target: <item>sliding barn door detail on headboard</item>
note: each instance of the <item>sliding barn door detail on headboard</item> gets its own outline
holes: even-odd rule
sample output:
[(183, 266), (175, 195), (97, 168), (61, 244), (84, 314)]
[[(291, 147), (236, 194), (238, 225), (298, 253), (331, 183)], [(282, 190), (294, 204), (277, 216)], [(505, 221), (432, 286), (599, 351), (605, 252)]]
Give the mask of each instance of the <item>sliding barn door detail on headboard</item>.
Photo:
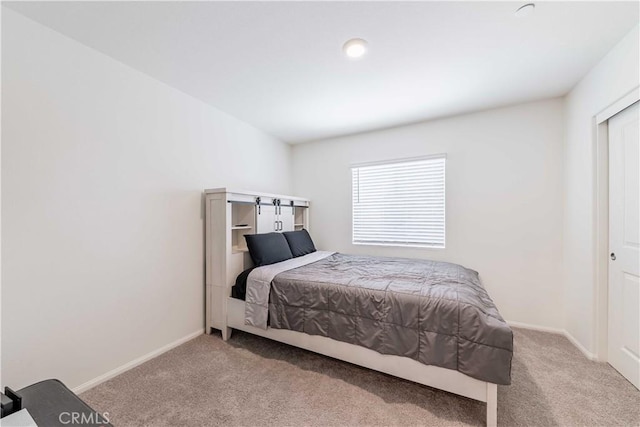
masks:
[(244, 235), (249, 234), (292, 231), (309, 228), (309, 200), (304, 198), (247, 191), (234, 191), (224, 188), (205, 190), (205, 250), (206, 314), (205, 325), (207, 333), (211, 333), (211, 328), (220, 329), (225, 337), (228, 333), (226, 326), (226, 302), (236, 278), (243, 271), (253, 266), (248, 251)]
[[(257, 198), (256, 205), (260, 207), (256, 210), (256, 233), (279, 232), (294, 231), (294, 215), (296, 207), (292, 204), (294, 200), (287, 200), (289, 203), (283, 206), (283, 198), (273, 198), (271, 204), (264, 203), (261, 198)], [(304, 207), (298, 207), (301, 213)], [(303, 226), (299, 225), (300, 229)]]

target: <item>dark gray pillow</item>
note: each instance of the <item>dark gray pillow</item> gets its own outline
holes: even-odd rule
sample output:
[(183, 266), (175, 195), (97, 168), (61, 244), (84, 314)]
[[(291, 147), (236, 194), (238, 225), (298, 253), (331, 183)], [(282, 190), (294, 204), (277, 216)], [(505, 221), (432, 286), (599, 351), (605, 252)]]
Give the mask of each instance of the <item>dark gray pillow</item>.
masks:
[(293, 257), (297, 257), (311, 253), (316, 251), (314, 244), (307, 230), (303, 229), (304, 230), (283, 233), (287, 241), (291, 251)]
[(250, 254), (255, 266), (259, 266), (268, 265), (293, 258), (293, 256), (286, 239), (282, 234), (273, 232), (262, 234), (246, 234), (245, 237)]

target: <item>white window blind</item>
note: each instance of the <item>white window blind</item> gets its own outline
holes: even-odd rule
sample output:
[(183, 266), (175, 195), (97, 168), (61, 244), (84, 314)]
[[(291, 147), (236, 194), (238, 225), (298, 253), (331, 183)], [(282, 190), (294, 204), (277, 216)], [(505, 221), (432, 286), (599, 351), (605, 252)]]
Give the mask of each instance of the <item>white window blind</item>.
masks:
[(423, 246), (441, 248), (445, 248), (445, 154), (426, 158), (406, 160), (390, 163), (358, 166), (352, 167), (353, 229), (353, 244), (375, 244), (405, 246)]

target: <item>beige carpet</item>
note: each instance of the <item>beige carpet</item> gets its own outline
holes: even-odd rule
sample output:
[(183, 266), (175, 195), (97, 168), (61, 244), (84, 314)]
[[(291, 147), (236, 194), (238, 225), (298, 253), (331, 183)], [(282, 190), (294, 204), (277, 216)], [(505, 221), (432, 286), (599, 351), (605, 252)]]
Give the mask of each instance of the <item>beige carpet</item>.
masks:
[[(96, 410), (109, 412), (114, 426), (334, 426), (485, 425), (485, 404), (419, 385), (245, 333), (235, 332), (227, 344), (218, 336), (202, 336), (94, 388), (80, 395)], [(608, 365), (589, 361), (564, 337), (553, 334), (516, 329), (511, 386), (500, 386), (498, 390), (498, 424), (504, 426), (640, 426), (640, 392)]]

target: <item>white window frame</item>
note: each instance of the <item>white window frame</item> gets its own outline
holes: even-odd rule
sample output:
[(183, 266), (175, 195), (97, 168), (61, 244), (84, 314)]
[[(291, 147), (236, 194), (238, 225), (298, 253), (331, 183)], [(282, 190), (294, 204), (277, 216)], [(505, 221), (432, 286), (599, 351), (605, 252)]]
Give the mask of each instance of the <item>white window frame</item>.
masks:
[[(352, 233), (352, 244), (356, 245), (373, 246), (411, 247), (415, 248), (446, 249), (446, 166), (447, 154), (436, 154), (426, 156), (388, 160), (375, 162), (361, 163), (352, 164), (350, 167), (351, 173), (351, 189), (352, 211), (351, 225)], [(379, 241), (373, 242), (355, 241), (355, 229), (354, 225), (355, 217), (355, 209), (356, 201), (354, 197), (354, 170), (360, 168), (373, 166), (390, 165), (430, 160), (443, 159), (444, 163), (443, 202), (443, 225), (442, 244), (424, 243), (396, 242), (389, 242)]]

